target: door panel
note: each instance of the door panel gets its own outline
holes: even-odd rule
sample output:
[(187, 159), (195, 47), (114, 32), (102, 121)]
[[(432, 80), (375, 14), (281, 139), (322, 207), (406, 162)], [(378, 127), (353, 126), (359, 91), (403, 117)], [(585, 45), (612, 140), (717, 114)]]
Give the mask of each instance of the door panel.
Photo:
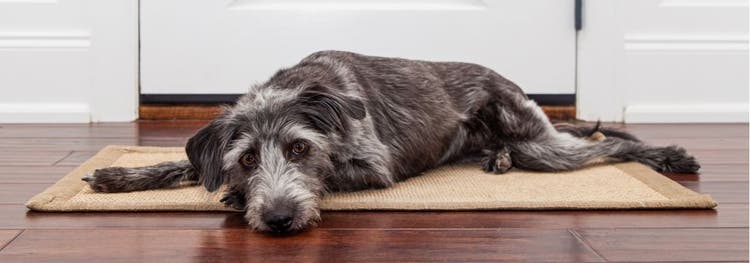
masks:
[(479, 63), (491, 68), (521, 85), (528, 93), (547, 94), (571, 94), (575, 92), (575, 34), (573, 22), (573, 1), (547, 0), (521, 1), (456, 0), (230, 0), (218, 1), (196, 0), (162, 0), (158, 1), (141, 1), (141, 94), (221, 94), (244, 93), (250, 85), (264, 80), (281, 67), (290, 66), (314, 51), (336, 49), (381, 56), (389, 56), (441, 61), (462, 61)]
[(0, 122), (78, 122), (101, 121), (130, 121), (136, 118), (137, 101), (138, 35), (138, 9), (137, 1), (126, 0), (104, 1), (74, 0), (61, 1), (51, 0), (18, 0), (0, 1), (0, 91)]
[(597, 1), (586, 1), (584, 5), (584, 29), (579, 33), (577, 110), (579, 119), (590, 120), (641, 122), (748, 122), (748, 0), (602, 0)]

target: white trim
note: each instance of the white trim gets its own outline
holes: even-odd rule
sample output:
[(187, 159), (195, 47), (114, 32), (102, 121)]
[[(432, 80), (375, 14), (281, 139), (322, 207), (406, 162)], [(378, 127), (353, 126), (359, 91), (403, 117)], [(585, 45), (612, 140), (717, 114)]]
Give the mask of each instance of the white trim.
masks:
[(33, 49), (85, 49), (91, 47), (91, 36), (90, 32), (81, 31), (77, 32), (22, 32), (0, 32), (0, 50)]
[(748, 51), (748, 34), (717, 35), (697, 35), (691, 34), (687, 35), (665, 34), (626, 34), (624, 38), (624, 47), (626, 51)]
[(683, 104), (635, 105), (627, 106), (625, 110), (625, 121), (629, 123), (684, 123), (693, 122), (724, 123), (728, 122), (737, 123), (747, 123), (749, 110), (748, 103), (723, 103), (721, 104)]
[(43, 4), (56, 3), (59, 1), (57, 0), (0, 0), (0, 3), (11, 3), (30, 4)]
[(748, 7), (748, 0), (664, 0), (658, 5), (666, 7)]
[(307, 0), (234, 0), (229, 3), (228, 8), (231, 10), (288, 10), (311, 11), (319, 11), (324, 10), (329, 11), (352, 10), (376, 10), (380, 11), (387, 10), (391, 11), (408, 10), (485, 10), (488, 5), (482, 0), (378, 0), (317, 0), (313, 1)]
[(0, 103), (0, 123), (87, 123), (91, 121), (89, 105), (84, 103)]

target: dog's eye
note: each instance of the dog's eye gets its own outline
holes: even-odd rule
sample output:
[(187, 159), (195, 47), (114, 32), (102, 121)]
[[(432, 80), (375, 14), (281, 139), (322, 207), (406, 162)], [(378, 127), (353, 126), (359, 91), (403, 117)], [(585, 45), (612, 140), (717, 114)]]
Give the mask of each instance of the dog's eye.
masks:
[(293, 156), (298, 158), (303, 156), (307, 151), (308, 150), (308, 146), (306, 143), (302, 142), (297, 142), (293, 144), (291, 148), (291, 152)]
[(251, 153), (246, 153), (241, 156), (240, 161), (241, 164), (247, 167), (251, 167), (255, 165), (257, 160), (256, 159), (255, 155)]

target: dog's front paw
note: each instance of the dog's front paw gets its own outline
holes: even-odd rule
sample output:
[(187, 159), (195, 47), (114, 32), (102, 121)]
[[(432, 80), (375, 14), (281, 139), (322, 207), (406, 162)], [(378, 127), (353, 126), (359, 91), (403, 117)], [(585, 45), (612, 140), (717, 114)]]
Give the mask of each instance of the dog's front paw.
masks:
[(224, 196), (220, 201), (226, 206), (237, 210), (245, 210), (246, 208), (246, 201), (245, 196), (243, 192), (236, 190), (232, 189), (228, 191), (227, 191)]
[(132, 185), (130, 185), (129, 175), (133, 173), (129, 172), (129, 168), (119, 167), (109, 167), (96, 170), (82, 178), (83, 181), (87, 182), (92, 189), (97, 192), (126, 192), (131, 191)]
[(503, 174), (509, 171), (512, 167), (512, 163), (510, 153), (507, 149), (502, 149), (497, 151), (485, 151), (485, 157), (483, 163), (483, 169), (485, 172), (497, 174)]

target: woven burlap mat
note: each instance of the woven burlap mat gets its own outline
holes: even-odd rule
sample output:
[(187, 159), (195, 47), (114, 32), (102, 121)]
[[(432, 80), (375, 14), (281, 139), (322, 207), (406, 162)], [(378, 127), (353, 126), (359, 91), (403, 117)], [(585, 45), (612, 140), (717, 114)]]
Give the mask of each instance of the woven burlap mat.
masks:
[[(574, 209), (649, 209), (672, 208), (713, 208), (718, 204), (709, 196), (696, 193), (638, 163), (623, 163), (598, 165), (575, 171), (556, 173), (540, 173), (517, 170), (501, 175), (485, 174), (477, 165), (446, 166), (430, 171), (386, 189), (331, 194), (324, 198), (321, 208), (325, 210), (479, 210), (502, 209), (525, 210)], [(165, 161), (185, 159), (184, 148), (108, 146), (55, 184), (31, 199), (26, 204), (29, 209), (41, 211), (157, 211), (172, 210), (195, 211), (231, 211), (219, 202), (222, 192), (208, 193), (200, 186), (187, 186), (182, 188), (124, 193), (97, 193), (92, 191), (86, 183), (80, 180), (85, 174), (97, 168), (112, 166), (143, 166)]]

